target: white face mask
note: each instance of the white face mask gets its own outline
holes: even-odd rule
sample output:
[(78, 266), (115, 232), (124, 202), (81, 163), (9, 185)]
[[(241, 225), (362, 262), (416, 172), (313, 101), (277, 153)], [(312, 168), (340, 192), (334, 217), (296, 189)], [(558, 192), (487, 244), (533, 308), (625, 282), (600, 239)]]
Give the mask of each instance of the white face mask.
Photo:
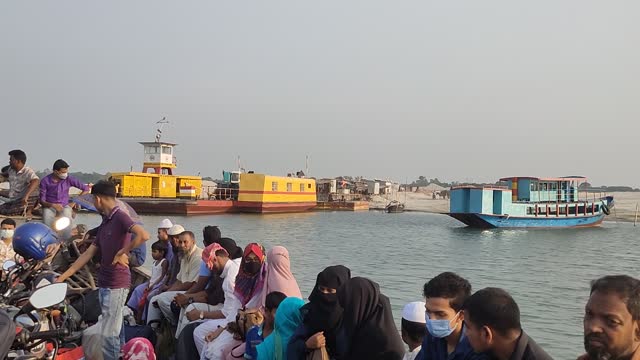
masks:
[(68, 173), (59, 173), (56, 175), (60, 178), (59, 179), (63, 180), (67, 178), (68, 177)]
[(3, 239), (8, 239), (12, 238), (14, 234), (14, 230), (12, 229), (3, 229), (1, 230), (0, 231), (0, 238)]

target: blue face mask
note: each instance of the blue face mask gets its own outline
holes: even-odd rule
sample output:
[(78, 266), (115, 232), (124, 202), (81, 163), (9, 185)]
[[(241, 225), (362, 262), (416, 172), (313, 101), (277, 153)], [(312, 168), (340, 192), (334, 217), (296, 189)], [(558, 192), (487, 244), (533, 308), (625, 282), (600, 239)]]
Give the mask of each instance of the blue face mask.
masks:
[[(427, 314), (426, 319), (426, 326), (429, 333), (434, 337), (439, 338), (443, 338), (449, 336), (454, 330), (454, 328), (451, 328), (451, 320), (437, 320), (429, 319)], [(457, 313), (455, 318), (457, 317)]]

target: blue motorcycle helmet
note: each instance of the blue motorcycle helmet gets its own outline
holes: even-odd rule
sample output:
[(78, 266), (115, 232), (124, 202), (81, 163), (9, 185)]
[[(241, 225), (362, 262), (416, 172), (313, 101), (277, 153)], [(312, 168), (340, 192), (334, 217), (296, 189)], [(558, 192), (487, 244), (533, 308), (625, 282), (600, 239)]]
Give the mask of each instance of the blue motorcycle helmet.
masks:
[(42, 260), (47, 257), (46, 250), (48, 246), (59, 242), (57, 234), (50, 228), (42, 223), (30, 222), (21, 225), (16, 229), (13, 238), (13, 250), (19, 255), (28, 260), (33, 259), (38, 260)]

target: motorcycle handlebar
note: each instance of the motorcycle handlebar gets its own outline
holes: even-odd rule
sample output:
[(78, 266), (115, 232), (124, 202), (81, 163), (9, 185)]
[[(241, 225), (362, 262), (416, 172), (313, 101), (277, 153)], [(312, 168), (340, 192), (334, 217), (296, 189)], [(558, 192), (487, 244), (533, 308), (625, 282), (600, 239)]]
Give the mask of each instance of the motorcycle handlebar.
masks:
[(29, 340), (47, 339), (51, 339), (56, 338), (67, 336), (69, 333), (68, 329), (64, 328), (60, 329), (46, 331), (42, 331), (29, 334)]

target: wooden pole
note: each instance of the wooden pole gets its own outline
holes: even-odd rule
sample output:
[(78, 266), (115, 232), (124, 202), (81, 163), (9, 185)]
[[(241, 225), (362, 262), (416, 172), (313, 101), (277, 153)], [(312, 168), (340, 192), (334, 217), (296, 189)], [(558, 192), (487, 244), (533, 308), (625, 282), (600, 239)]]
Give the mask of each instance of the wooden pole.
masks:
[(636, 226), (638, 219), (639, 205), (637, 202), (636, 207), (636, 211), (634, 223), (634, 227)]

